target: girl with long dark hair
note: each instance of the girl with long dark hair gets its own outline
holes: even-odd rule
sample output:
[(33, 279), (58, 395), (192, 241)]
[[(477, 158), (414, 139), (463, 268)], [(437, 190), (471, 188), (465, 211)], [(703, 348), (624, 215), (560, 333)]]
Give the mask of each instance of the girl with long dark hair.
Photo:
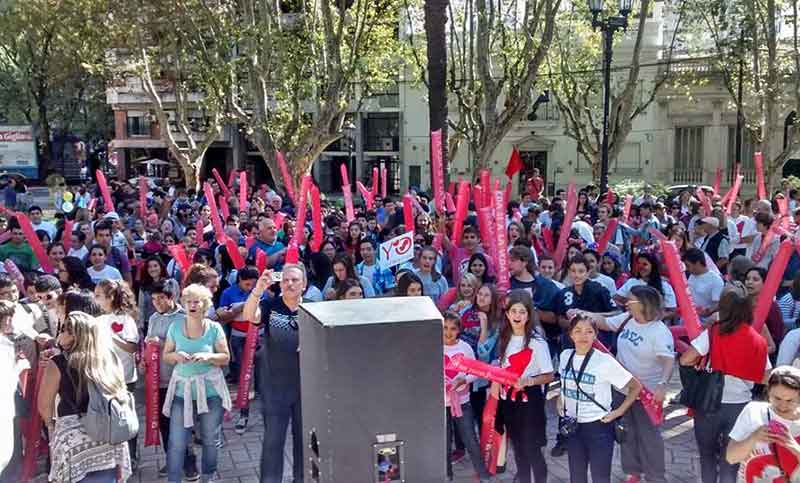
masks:
[[(546, 443), (546, 426), (544, 386), (552, 381), (554, 371), (548, 346), (531, 298), (528, 292), (523, 290), (512, 290), (507, 297), (505, 307), (505, 319), (500, 330), (497, 352), (501, 366), (521, 375), (514, 388), (519, 394), (512, 391), (508, 398), (500, 400), (498, 418), (504, 422), (513, 446), (517, 469), (517, 477), (520, 483), (530, 483), (532, 473), (536, 483), (545, 483), (547, 479), (547, 467), (541, 449)], [(492, 383), (491, 390), (494, 396), (498, 396), (501, 389), (497, 383)]]
[(662, 297), (664, 311), (661, 320), (674, 318), (677, 307), (677, 303), (674, 291), (668, 281), (661, 276), (662, 271), (661, 264), (656, 256), (649, 252), (640, 252), (635, 259), (635, 269), (633, 275), (619, 289), (613, 299), (621, 306), (625, 306), (630, 297), (631, 289), (637, 286), (645, 285), (650, 287), (657, 291)]
[(327, 300), (331, 300), (335, 299), (335, 293), (338, 288), (339, 284), (343, 282), (347, 279), (354, 279), (359, 281), (364, 291), (364, 296), (367, 298), (375, 296), (374, 290), (370, 281), (365, 277), (361, 277), (356, 274), (352, 258), (347, 253), (339, 253), (334, 258), (332, 265), (333, 271), (333, 275), (329, 277), (322, 291)]

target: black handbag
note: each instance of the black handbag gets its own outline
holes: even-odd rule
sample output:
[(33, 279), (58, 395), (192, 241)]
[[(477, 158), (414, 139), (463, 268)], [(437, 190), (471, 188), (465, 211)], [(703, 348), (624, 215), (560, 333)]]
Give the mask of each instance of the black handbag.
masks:
[(680, 403), (698, 412), (706, 414), (714, 413), (720, 409), (724, 384), (724, 374), (720, 371), (711, 370), (710, 352), (711, 336), (709, 332), (709, 355), (697, 366), (679, 366), (679, 373), (682, 385), (682, 390), (680, 394)]

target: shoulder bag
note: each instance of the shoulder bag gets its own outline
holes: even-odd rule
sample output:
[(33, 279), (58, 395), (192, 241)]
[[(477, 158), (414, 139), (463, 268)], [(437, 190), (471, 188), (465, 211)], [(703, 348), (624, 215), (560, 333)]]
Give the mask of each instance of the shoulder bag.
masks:
[(717, 412), (721, 405), (724, 382), (724, 374), (720, 371), (716, 371), (711, 368), (711, 357), (712, 333), (710, 329), (708, 333), (709, 341), (709, 353), (695, 366), (679, 366), (679, 373), (682, 385), (682, 390), (680, 394), (680, 403), (698, 412), (708, 414)]

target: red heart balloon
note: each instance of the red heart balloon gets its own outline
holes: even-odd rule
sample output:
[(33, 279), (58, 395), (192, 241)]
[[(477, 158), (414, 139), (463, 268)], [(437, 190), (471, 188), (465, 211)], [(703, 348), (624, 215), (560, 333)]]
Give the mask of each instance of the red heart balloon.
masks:
[(512, 372), (521, 376), (527, 367), (531, 360), (533, 353), (532, 349), (528, 347), (509, 357), (508, 360), (510, 366), (507, 368)]
[(111, 326), (114, 333), (118, 333), (122, 331), (123, 327), (123, 324), (118, 322), (113, 322)]
[[(800, 472), (798, 469), (798, 460), (784, 446), (778, 446), (777, 451), (780, 462), (780, 469), (773, 453), (754, 456), (744, 464), (744, 474), (746, 483), (759, 483), (763, 482), (780, 483), (788, 483), (788, 481), (796, 481), (800, 476)], [(784, 470), (789, 476), (789, 480), (781, 476)]]

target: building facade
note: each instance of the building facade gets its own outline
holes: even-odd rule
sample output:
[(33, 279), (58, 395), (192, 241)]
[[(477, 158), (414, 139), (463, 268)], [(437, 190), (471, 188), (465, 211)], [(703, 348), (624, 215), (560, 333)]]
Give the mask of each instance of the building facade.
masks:
[[(654, 2), (652, 15), (647, 20), (645, 41), (641, 56), (642, 71), (639, 79), (644, 93), (664, 69), (692, 69), (705, 75), (708, 81), (687, 97), (683, 91), (664, 86), (647, 109), (637, 118), (620, 154), (610, 165), (610, 184), (627, 179), (640, 179), (664, 185), (695, 184), (712, 184), (718, 167), (725, 167), (724, 187), (730, 184), (736, 150), (736, 107), (721, 82), (702, 60), (692, 60), (677, 54), (669, 66), (664, 61), (664, 52), (673, 35), (675, 15), (669, 2)], [(351, 180), (370, 179), (373, 167), (386, 167), (389, 174), (389, 193), (398, 194), (410, 188), (430, 189), (429, 133), (427, 92), (417, 81), (400, 79), (395, 88), (364, 100), (359, 111), (350, 113), (343, 138), (329, 146), (313, 167), (312, 173), (323, 193), (341, 192), (340, 166), (346, 163)], [(578, 152), (576, 142), (564, 134), (564, 125), (554, 99), (540, 103), (535, 111), (511, 130), (492, 156), (491, 169), (495, 175), (502, 175), (513, 147), (520, 150), (526, 168), (514, 181), (515, 191), (524, 183), (525, 175), (535, 167), (544, 175), (548, 192), (564, 186), (573, 178), (579, 185), (593, 182), (592, 167)], [(142, 171), (141, 162), (151, 158), (169, 159), (165, 144), (160, 138), (158, 125), (149, 110), (149, 101), (135, 78), (109, 88), (106, 100), (114, 109), (116, 136), (112, 144), (123, 172), (132, 177)], [(214, 167), (222, 171), (245, 168), (259, 181), (273, 182), (259, 154), (235, 125), (227, 126), (208, 152), (201, 180)], [(469, 150), (464, 146), (450, 163), (450, 177), (472, 177)], [(742, 172), (745, 176), (744, 192), (753, 191), (752, 144), (744, 134), (742, 149)], [(630, 28), (614, 49), (614, 65), (624, 66), (629, 62), (635, 32)], [(779, 170), (774, 180), (800, 169), (800, 156), (790, 156), (783, 170)], [(782, 150), (780, 139), (773, 139), (772, 153)], [(197, 112), (198, 132), (202, 129), (202, 112)], [(458, 116), (456, 109), (451, 108), (450, 117)], [(785, 119), (791, 113), (779, 113)]]

